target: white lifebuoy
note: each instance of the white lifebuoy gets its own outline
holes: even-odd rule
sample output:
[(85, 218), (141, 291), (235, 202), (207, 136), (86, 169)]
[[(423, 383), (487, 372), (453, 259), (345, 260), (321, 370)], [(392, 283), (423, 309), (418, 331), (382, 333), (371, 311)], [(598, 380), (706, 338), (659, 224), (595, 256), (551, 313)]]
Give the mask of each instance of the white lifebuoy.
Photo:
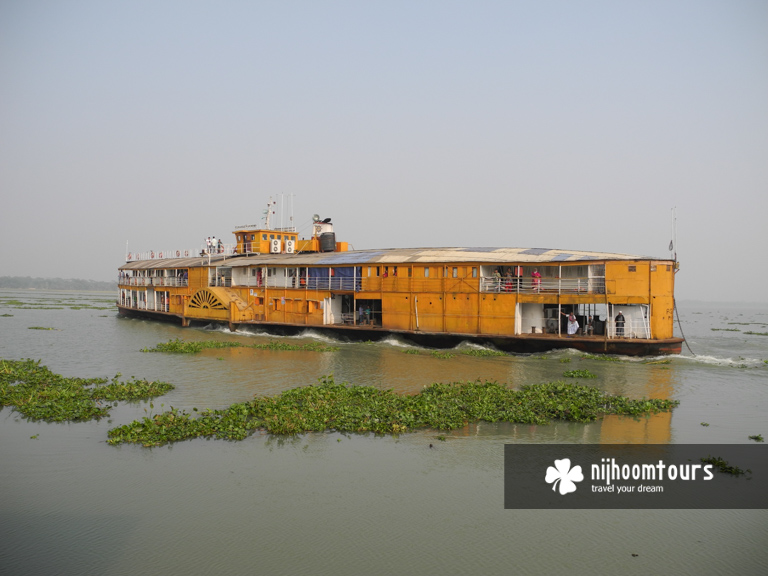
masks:
[(176, 253), (176, 257), (180, 257), (180, 251), (177, 250)]
[(189, 251), (187, 250), (186, 249), (184, 253), (186, 258), (187, 257), (189, 256)]
[(152, 251), (150, 252), (151, 258), (153, 258), (155, 257), (154, 251)]

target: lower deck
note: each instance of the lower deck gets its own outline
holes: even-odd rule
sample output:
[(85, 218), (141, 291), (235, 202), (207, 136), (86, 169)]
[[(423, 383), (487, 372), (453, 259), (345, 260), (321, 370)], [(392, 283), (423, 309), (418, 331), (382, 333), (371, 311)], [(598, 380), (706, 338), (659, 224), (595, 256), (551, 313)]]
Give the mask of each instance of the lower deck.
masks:
[(683, 338), (654, 339), (633, 337), (609, 337), (608, 333), (600, 334), (577, 334), (569, 336), (561, 333), (548, 333), (544, 330), (540, 331), (533, 325), (532, 332), (512, 335), (484, 335), (455, 332), (448, 333), (384, 328), (372, 318), (357, 323), (355, 318), (340, 319), (339, 323), (311, 325), (305, 323), (275, 322), (256, 320), (229, 322), (214, 318), (192, 317), (159, 310), (140, 309), (123, 305), (117, 302), (120, 315), (177, 322), (189, 327), (193, 322), (227, 324), (232, 332), (242, 326), (255, 326), (277, 335), (296, 335), (308, 329), (348, 341), (378, 341), (394, 334), (416, 345), (437, 348), (451, 348), (463, 342), (469, 342), (485, 346), (490, 346), (501, 351), (519, 353), (538, 353), (559, 349), (574, 349), (593, 354), (616, 354), (632, 356), (651, 356), (677, 354), (681, 353)]

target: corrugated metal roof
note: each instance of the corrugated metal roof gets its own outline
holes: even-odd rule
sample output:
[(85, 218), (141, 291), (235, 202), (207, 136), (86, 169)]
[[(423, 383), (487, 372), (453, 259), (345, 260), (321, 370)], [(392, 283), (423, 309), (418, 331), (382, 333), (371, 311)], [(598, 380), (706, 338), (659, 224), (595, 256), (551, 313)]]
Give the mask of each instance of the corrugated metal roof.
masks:
[[(269, 266), (291, 265), (296, 266), (320, 266), (337, 267), (353, 265), (361, 265), (423, 263), (476, 263), (480, 264), (570, 262), (617, 260), (666, 260), (650, 257), (623, 254), (536, 248), (458, 248), (403, 248), (324, 253), (264, 254), (247, 256), (227, 257), (217, 256), (210, 259), (210, 266), (221, 266), (242, 267), (262, 265)], [(119, 269), (130, 270), (208, 266), (208, 258), (197, 257), (191, 258), (145, 260), (126, 263)]]

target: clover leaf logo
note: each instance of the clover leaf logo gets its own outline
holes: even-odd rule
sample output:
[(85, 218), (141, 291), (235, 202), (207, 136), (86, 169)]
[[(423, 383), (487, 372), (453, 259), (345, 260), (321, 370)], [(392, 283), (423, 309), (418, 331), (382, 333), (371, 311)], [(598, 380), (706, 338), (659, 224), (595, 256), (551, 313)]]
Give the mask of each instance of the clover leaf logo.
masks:
[(545, 479), (547, 483), (553, 483), (553, 492), (557, 489), (559, 484), (559, 494), (564, 495), (576, 491), (576, 487), (575, 482), (580, 482), (585, 479), (582, 473), (581, 466), (570, 467), (571, 463), (569, 458), (554, 461), (555, 467), (549, 466), (547, 470)]

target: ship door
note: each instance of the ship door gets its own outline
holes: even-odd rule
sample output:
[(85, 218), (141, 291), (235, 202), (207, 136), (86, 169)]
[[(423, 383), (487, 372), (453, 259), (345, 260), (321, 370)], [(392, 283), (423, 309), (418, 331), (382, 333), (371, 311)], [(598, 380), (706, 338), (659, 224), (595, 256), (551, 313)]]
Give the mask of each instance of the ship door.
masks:
[(342, 298), (337, 297), (333, 296), (323, 299), (323, 323), (327, 325), (331, 324), (342, 323)]

